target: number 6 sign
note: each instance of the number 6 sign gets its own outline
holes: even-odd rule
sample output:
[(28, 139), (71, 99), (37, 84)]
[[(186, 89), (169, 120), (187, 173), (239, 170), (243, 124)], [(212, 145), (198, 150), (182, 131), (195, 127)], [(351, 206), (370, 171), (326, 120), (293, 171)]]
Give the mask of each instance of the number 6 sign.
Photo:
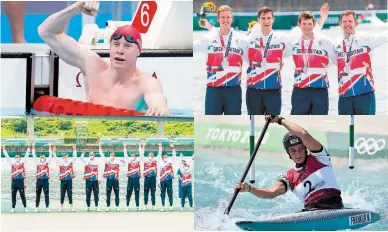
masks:
[(137, 11), (133, 20), (132, 26), (133, 26), (141, 33), (146, 33), (148, 30), (154, 17), (157, 10), (157, 3), (153, 1), (142, 1), (139, 5), (137, 9)]

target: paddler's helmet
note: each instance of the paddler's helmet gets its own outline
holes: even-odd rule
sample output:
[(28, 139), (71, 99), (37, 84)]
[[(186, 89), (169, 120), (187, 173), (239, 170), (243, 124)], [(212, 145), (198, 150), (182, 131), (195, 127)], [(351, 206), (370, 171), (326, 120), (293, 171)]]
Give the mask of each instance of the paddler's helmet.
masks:
[(286, 151), (289, 155), (289, 156), (291, 160), (291, 157), (288, 150), (289, 147), (300, 144), (304, 144), (303, 143), (300, 137), (296, 136), (289, 132), (283, 137), (283, 145)]

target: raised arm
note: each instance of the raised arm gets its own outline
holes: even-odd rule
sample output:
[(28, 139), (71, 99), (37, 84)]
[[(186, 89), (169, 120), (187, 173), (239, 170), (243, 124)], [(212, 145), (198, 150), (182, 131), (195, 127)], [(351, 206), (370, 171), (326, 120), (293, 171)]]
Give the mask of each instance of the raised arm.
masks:
[(159, 146), (158, 153), (158, 159), (159, 157), (161, 161), (162, 151), (163, 151), (162, 147), (162, 143), (159, 143), (158, 146)]
[(31, 148), (29, 147), (31, 147), (31, 143), (29, 143), (24, 157), (24, 162), (23, 160), (24, 164), (26, 164), (28, 159)]
[[(196, 52), (206, 52), (209, 45), (211, 45), (211, 40), (207, 37), (209, 36), (205, 35), (200, 38), (200, 39), (193, 41), (193, 50)], [(215, 27), (213, 27), (205, 18), (205, 24), (206, 26), (202, 28), (205, 28), (209, 30), (209, 32), (214, 33), (215, 33), (216, 30), (219, 30)]]
[(51, 162), (53, 157), (53, 153), (52, 152), (51, 147), (49, 147), (49, 157), (47, 157), (46, 161), (49, 165)]
[[(319, 30), (324, 26), (324, 24), (328, 17), (329, 11), (329, 7), (328, 3), (324, 3), (321, 8), (320, 11), (320, 17), (318, 21), (317, 20), (317, 25), (320, 27)], [(316, 29), (315, 27), (314, 29)]]
[(6, 150), (5, 145), (3, 145), (2, 148), (3, 148), (3, 152), (5, 156), (8, 163), (12, 164), (12, 161), (10, 157), (9, 156), (9, 155)]
[(101, 146), (101, 142), (99, 142), (99, 153), (104, 163), (106, 162), (106, 158), (103, 151)]
[(141, 142), (140, 140), (138, 144), (139, 146), (138, 151), (139, 149), (139, 154), (140, 162), (144, 162), (145, 160), (144, 154), (145, 154), (144, 144), (143, 143), (143, 147)]
[(33, 143), (32, 146), (32, 156), (34, 161), (36, 165), (38, 165), (40, 161), (39, 162), (39, 158), (36, 157), (35, 148), (35, 143)]
[[(60, 165), (61, 165), (61, 163), (56, 154), (56, 148), (55, 145), (52, 149), (53, 157), (57, 164)], [(49, 145), (49, 149), (51, 150), (51, 145)]]
[(85, 165), (87, 164), (87, 162), (84, 157), (86, 150), (85, 148), (81, 154), (80, 158), (81, 162)]
[(126, 143), (123, 143), (123, 150), (124, 158), (127, 163), (129, 163), (129, 159), (126, 146)]
[(76, 145), (74, 145), (73, 148), (73, 159), (72, 163), (74, 164), (76, 162), (77, 158), (77, 154)]
[(50, 47), (57, 55), (67, 63), (73, 66), (80, 68), (83, 73), (85, 70), (87, 57), (90, 55), (98, 56), (98, 55), (85, 48), (81, 48), (77, 42), (71, 37), (65, 34), (64, 30), (66, 26), (72, 17), (82, 12), (85, 14), (95, 16), (97, 13), (99, 7), (99, 3), (95, 1), (79, 1), (60, 11), (53, 14), (46, 19), (38, 28), (38, 32), (40, 36)]
[(172, 165), (174, 165), (176, 158), (176, 150), (174, 146), (175, 145), (171, 143), (170, 146), (172, 149), (172, 156), (171, 161)]

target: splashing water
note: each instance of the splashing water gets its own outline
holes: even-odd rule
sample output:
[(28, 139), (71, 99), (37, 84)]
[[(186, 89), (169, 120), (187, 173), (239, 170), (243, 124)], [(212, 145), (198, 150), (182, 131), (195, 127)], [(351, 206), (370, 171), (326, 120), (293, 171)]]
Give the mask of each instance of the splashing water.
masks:
[[(239, 193), (239, 194), (231, 210), (229, 216), (223, 214), (233, 194), (235, 183), (239, 181), (248, 161), (247, 157), (236, 156), (230, 152), (209, 150), (202, 149), (197, 149), (195, 169), (195, 184), (196, 188), (195, 195), (196, 204), (195, 219), (195, 230), (221, 231), (240, 230), (234, 223), (243, 220), (256, 220), (290, 213), (300, 211), (303, 207), (303, 203), (293, 194), (289, 192), (286, 194), (271, 200), (260, 199), (248, 193)], [(388, 198), (388, 188), (387, 169), (380, 169), (382, 160), (376, 160), (376, 164), (370, 164), (364, 167), (360, 166), (353, 170), (343, 167), (334, 167), (334, 172), (342, 189), (342, 196), (345, 207), (371, 210), (379, 213), (382, 219), (375, 223), (357, 230), (388, 230)], [(269, 153), (261, 152), (256, 161), (255, 186), (266, 188), (272, 186), (278, 176), (286, 171), (291, 167), (289, 163), (285, 163), (279, 160), (279, 165), (269, 165), (266, 161), (275, 153)], [(245, 181), (249, 181), (249, 174), (248, 176)]]

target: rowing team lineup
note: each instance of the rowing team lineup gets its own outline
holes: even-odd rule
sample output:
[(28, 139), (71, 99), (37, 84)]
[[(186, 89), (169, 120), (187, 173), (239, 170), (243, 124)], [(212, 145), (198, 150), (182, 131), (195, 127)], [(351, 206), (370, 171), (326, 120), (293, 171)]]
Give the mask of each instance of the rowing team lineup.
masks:
[[(127, 164), (128, 168), (127, 174), (128, 180), (126, 199), (126, 211), (128, 211), (132, 193), (135, 193), (136, 211), (140, 210), (139, 198), (140, 188), (140, 179), (144, 179), (144, 206), (143, 210), (147, 210), (147, 206), (149, 194), (151, 194), (152, 210), (156, 211), (155, 199), (156, 185), (161, 189), (161, 198), (162, 206), (160, 210), (161, 212), (165, 211), (165, 199), (167, 191), (169, 201), (170, 211), (173, 211), (173, 181), (175, 174), (179, 175), (179, 190), (181, 201), (181, 211), (184, 211), (185, 200), (187, 195), (190, 205), (190, 210), (193, 211), (192, 187), (192, 171), (193, 161), (186, 161), (181, 152), (180, 157), (178, 172), (174, 168), (176, 153), (175, 147), (171, 143), (172, 151), (172, 155), (171, 159), (164, 152), (160, 143), (157, 156), (159, 160), (155, 160), (153, 151), (149, 153), (147, 159), (145, 159), (145, 144), (139, 144), (138, 152), (132, 152), (130, 157), (128, 156), (127, 145), (123, 143), (123, 151), (124, 159), (116, 158), (115, 152), (109, 152), (109, 158), (106, 158), (100, 142), (98, 153), (102, 159), (101, 163), (104, 163), (104, 172), (99, 171), (100, 165), (100, 160), (95, 159), (95, 155), (93, 151), (88, 152), (88, 159), (85, 159), (86, 150), (84, 150), (79, 158), (84, 165), (84, 174), (82, 178), (85, 180), (86, 198), (86, 204), (85, 211), (89, 211), (91, 206), (91, 193), (94, 192), (95, 211), (99, 212), (99, 186), (103, 178), (106, 183), (106, 208), (105, 212), (109, 212), (111, 203), (111, 194), (113, 189), (115, 196), (115, 203), (116, 211), (120, 211), (119, 202), (119, 196), (120, 164)], [(11, 170), (12, 206), (11, 213), (15, 213), (16, 201), (16, 195), (19, 191), (25, 213), (28, 212), (26, 201), (25, 185), (27, 160), (31, 151), (36, 165), (36, 202), (34, 212), (39, 212), (40, 195), (43, 189), (45, 199), (46, 213), (50, 212), (49, 201), (50, 203), (49, 190), (50, 169), (49, 164), (53, 158), (59, 167), (60, 191), (60, 207), (57, 212), (64, 212), (64, 200), (67, 192), (71, 212), (75, 212), (73, 205), (73, 181), (76, 177), (74, 171), (77, 158), (77, 147), (73, 145), (72, 159), (70, 159), (68, 153), (61, 153), (62, 158), (58, 158), (55, 146), (48, 145), (49, 155), (46, 159), (44, 152), (37, 158), (34, 144), (32, 144), (32, 150), (29, 145), (22, 161), (19, 153), (15, 154), (15, 158), (11, 159), (7, 151), (5, 146), (3, 146), (3, 152), (6, 158), (7, 162), (11, 164)]]
[[(373, 51), (383, 47), (388, 41), (388, 30), (374, 33), (362, 33), (357, 31), (358, 22), (355, 11), (349, 10), (341, 11), (339, 19), (339, 24), (342, 29), (341, 37), (331, 39), (322, 28), (329, 15), (329, 6), (326, 2), (320, 9), (320, 17), (317, 21), (312, 11), (303, 11), (299, 15), (293, 29), (286, 33), (273, 30), (276, 25), (275, 9), (266, 6), (258, 9), (256, 25), (251, 21), (248, 35), (233, 28), (236, 19), (234, 11), (230, 6), (224, 5), (217, 7), (217, 23), (219, 27), (213, 25), (204, 17), (205, 13), (215, 11), (215, 5), (208, 2), (203, 5), (202, 16), (197, 23), (207, 30), (200, 38), (194, 41), (194, 52), (206, 54), (206, 69), (207, 75), (205, 103), (205, 115), (240, 115), (242, 107), (242, 77), (246, 75), (246, 107), (248, 115), (279, 114), (289, 114), (282, 109), (284, 89), (291, 89), (291, 102), (286, 102), (286, 106), (291, 104), (291, 115), (327, 115), (329, 111), (329, 88), (334, 88), (329, 82), (329, 75), (336, 75), (332, 80), (336, 80), (338, 105), (337, 114), (342, 115), (376, 115), (375, 79), (377, 74), (372, 69), (373, 63), (377, 63), (377, 59), (372, 59)], [(292, 89), (284, 85), (292, 83), (285, 79), (293, 79)], [(337, 67), (335, 71), (331, 72), (331, 64)], [(386, 104), (377, 107), (387, 108)], [(383, 78), (387, 78), (386, 69)], [(388, 91), (385, 87), (383, 94)], [(282, 72), (285, 67), (287, 71)]]

